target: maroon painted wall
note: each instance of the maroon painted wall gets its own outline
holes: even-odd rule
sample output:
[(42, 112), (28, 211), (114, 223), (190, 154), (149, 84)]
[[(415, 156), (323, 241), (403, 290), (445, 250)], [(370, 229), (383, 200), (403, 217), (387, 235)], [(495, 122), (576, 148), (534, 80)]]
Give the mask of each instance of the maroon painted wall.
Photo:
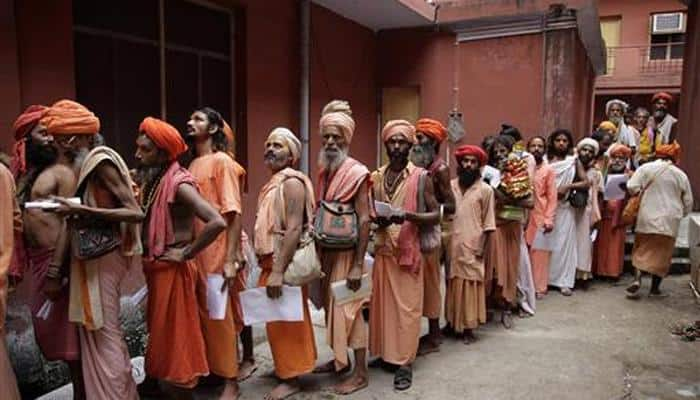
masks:
[[(14, 2), (10, 1), (0, 3), (0, 53), (2, 61), (0, 64), (0, 85), (3, 103), (0, 107), (0, 126), (4, 133), (9, 131), (20, 109), (19, 65), (16, 34), (16, 27), (14, 13)], [(0, 151), (9, 151), (13, 140), (11, 134), (2, 134), (0, 137)]]
[(681, 91), (683, 95), (680, 107), (679, 141), (683, 148), (682, 166), (690, 178), (694, 194), (696, 209), (700, 206), (700, 171), (697, 161), (691, 161), (700, 149), (700, 133), (698, 129), (700, 125), (700, 75), (697, 71), (700, 71), (700, 7), (699, 0), (694, 0), (688, 10), (688, 25), (684, 61), (683, 84)]

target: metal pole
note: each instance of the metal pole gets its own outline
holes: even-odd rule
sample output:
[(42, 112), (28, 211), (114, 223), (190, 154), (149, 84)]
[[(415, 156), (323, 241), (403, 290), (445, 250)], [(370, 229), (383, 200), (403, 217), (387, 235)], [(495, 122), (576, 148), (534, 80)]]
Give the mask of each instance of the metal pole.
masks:
[(310, 106), (309, 102), (310, 94), (310, 84), (309, 80), (310, 72), (310, 0), (300, 0), (300, 18), (301, 22), (300, 27), (300, 53), (301, 57), (300, 80), (300, 123), (299, 127), (302, 146), (301, 162), (300, 167), (302, 172), (309, 174), (309, 116)]

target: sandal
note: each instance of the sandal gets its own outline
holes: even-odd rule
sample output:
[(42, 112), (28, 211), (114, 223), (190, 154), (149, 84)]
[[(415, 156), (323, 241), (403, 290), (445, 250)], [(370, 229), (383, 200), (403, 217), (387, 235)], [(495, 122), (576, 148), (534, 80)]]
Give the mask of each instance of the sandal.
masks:
[(403, 366), (396, 370), (394, 378), (394, 389), (398, 391), (404, 391), (410, 388), (412, 384), (412, 371), (411, 367)]

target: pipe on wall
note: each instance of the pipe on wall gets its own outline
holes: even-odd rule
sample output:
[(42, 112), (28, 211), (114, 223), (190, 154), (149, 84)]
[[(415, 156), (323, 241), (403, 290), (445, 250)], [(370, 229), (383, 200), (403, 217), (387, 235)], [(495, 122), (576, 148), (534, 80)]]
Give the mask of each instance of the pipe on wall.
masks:
[(302, 145), (302, 150), (300, 167), (302, 172), (309, 175), (309, 123), (310, 101), (310, 82), (309, 78), (310, 74), (310, 0), (300, 0), (300, 56), (301, 63), (300, 74), (300, 119), (299, 132)]

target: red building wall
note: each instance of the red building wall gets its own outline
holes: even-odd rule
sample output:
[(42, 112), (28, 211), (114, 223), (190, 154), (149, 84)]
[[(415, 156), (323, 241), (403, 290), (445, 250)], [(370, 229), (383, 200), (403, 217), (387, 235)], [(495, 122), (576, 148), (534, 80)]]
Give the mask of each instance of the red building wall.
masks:
[(678, 138), (683, 148), (682, 166), (688, 175), (690, 179), (694, 194), (696, 209), (700, 206), (700, 171), (697, 161), (694, 161), (694, 155), (700, 151), (700, 133), (698, 129), (700, 125), (700, 75), (697, 71), (700, 71), (700, 3), (696, 0), (691, 5), (688, 11), (688, 26), (684, 62), (683, 85), (681, 90), (684, 95), (681, 102), (679, 134)]

